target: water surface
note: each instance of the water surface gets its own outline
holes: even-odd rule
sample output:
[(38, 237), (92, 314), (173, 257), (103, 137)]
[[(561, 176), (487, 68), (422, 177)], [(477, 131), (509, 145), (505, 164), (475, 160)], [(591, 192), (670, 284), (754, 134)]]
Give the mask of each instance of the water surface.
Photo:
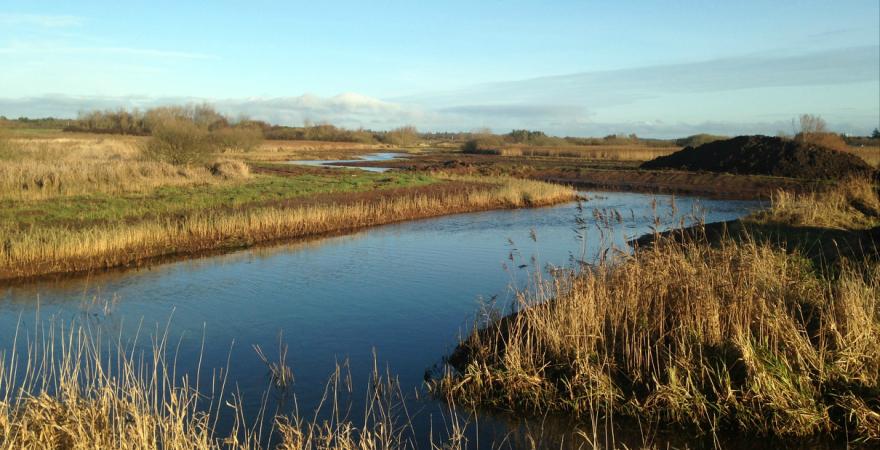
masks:
[(378, 153), (372, 153), (359, 156), (358, 159), (338, 160), (298, 160), (288, 161), (289, 164), (301, 165), (317, 167), (321, 167), (359, 169), (365, 171), (382, 173), (391, 169), (384, 167), (373, 167), (346, 165), (346, 163), (351, 163), (373, 161), (389, 161), (406, 157), (406, 153), (380, 152)]

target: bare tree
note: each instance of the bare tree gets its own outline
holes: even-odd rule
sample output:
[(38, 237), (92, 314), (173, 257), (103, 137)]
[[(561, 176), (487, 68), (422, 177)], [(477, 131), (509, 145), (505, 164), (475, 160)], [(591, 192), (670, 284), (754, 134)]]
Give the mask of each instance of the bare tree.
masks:
[(800, 128), (799, 132), (805, 136), (816, 134), (824, 133), (828, 132), (826, 121), (817, 115), (808, 114), (804, 114), (799, 117)]

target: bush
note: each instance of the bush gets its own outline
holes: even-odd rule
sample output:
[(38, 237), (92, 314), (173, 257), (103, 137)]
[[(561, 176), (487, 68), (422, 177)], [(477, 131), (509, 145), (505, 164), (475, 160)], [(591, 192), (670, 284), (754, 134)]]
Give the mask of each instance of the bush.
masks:
[(382, 139), (384, 143), (401, 146), (410, 146), (418, 142), (419, 137), (417, 129), (412, 126), (404, 126), (389, 131), (385, 133)]
[(253, 126), (236, 126), (234, 127), (217, 129), (211, 132), (211, 139), (218, 150), (223, 151), (232, 150), (251, 151), (258, 147), (263, 141), (263, 133), (261, 129)]
[(814, 132), (812, 133), (798, 133), (795, 137), (796, 141), (801, 142), (839, 151), (846, 151), (849, 147), (845, 140), (838, 134), (826, 132)]
[(501, 148), (504, 144), (502, 137), (495, 135), (488, 134), (473, 138), (465, 142), (462, 147), (462, 152), (467, 153), (494, 154), (499, 154)]
[(213, 175), (222, 177), (226, 179), (245, 179), (250, 177), (250, 167), (245, 163), (241, 161), (222, 160), (215, 162), (209, 166), (209, 169)]
[(207, 129), (200, 127), (191, 121), (177, 118), (168, 118), (153, 127), (152, 137), (148, 140), (143, 152), (147, 158), (179, 165), (184, 165), (205, 162), (217, 149), (216, 143)]

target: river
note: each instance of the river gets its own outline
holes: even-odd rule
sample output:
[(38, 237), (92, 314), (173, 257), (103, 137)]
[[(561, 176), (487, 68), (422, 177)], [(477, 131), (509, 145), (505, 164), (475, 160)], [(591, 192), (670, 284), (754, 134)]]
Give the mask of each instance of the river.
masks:
[[(600, 244), (595, 211), (619, 211), (620, 221), (613, 234), (616, 245), (625, 248), (626, 240), (650, 232), (658, 214), (667, 227), (696, 211), (707, 222), (736, 219), (761, 206), (759, 202), (675, 197), (676, 212), (671, 211), (672, 197), (631, 193), (583, 192), (588, 201), (543, 208), (479, 212), (377, 227), (350, 235), (249, 250), (158, 265), (147, 269), (107, 272), (84, 277), (40, 281), (0, 289), (0, 340), (8, 347), (16, 328), (25, 336), (38, 314), (43, 320), (99, 322), (105, 328), (131, 339), (142, 322), (141, 345), (149, 347), (148, 333), (167, 326), (179, 373), (193, 371), (200, 358), (203, 373), (230, 364), (229, 379), (241, 393), (246, 413), (254, 416), (269, 385), (268, 371), (251, 347), (259, 344), (270, 358), (278, 355), (279, 341), (289, 346), (287, 361), (295, 376), (294, 389), (301, 412), (309, 412), (319, 402), (325, 383), (337, 364), (347, 361), (356, 389), (366, 385), (374, 363), (398, 377), (417, 434), (427, 435), (428, 427), (442, 428), (439, 418), (440, 404), (424, 399), (423, 376), (453, 349), (460, 335), (468, 329), (480, 307), (490, 300), (503, 307), (509, 303), (514, 288), (548, 266), (569, 267), (574, 259), (595, 254)], [(498, 426), (485, 426), (479, 433), (495, 433), (480, 438), (485, 447), (498, 432)], [(356, 393), (353, 416), (356, 420), (359, 408)], [(583, 217), (583, 230), (578, 231), (578, 216)], [(490, 416), (484, 422), (498, 424)]]

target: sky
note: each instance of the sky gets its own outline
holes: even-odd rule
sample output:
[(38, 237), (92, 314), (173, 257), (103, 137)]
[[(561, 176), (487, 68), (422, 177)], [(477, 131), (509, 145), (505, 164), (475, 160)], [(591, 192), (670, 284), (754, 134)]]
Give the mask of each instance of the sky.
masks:
[(515, 128), (539, 129), (556, 135), (591, 136), (630, 132), (652, 137), (676, 137), (702, 132), (728, 134), (792, 132), (792, 118), (805, 113), (821, 115), (835, 131), (864, 135), (880, 125), (880, 1), (804, 1), (486, 1), (332, 1), (92, 2), (0, 0), (0, 116), (74, 117), (81, 111), (121, 107), (142, 109), (169, 103), (210, 102), (223, 112), (288, 125), (325, 122), (343, 126), (386, 129), (410, 123), (425, 131), (464, 131), (486, 128), (502, 133)]

